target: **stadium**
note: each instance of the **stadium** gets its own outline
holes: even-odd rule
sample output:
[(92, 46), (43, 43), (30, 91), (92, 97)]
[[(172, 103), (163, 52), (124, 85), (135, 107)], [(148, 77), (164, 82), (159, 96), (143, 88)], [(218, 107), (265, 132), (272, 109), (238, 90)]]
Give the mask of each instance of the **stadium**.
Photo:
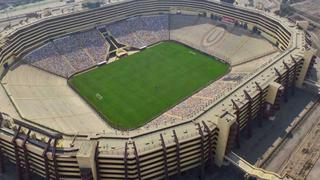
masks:
[[(316, 50), (311, 48), (309, 35), (299, 26), (288, 20), (260, 10), (235, 6), (213, 1), (183, 0), (129, 0), (94, 9), (42, 18), (3, 32), (0, 37), (1, 106), (0, 129), (0, 170), (3, 171), (5, 158), (15, 164), (20, 178), (24, 176), (30, 177), (34, 173), (48, 179), (167, 179), (171, 176), (178, 176), (190, 169), (199, 168), (201, 176), (209, 167), (225, 165), (225, 157), (235, 147), (240, 146), (240, 134), (252, 135), (252, 124), (263, 125), (263, 121), (273, 116), (274, 112), (280, 109), (281, 101), (287, 101), (294, 93), (296, 88), (302, 87), (305, 78), (314, 62)], [(269, 174), (272, 179), (277, 175)]]

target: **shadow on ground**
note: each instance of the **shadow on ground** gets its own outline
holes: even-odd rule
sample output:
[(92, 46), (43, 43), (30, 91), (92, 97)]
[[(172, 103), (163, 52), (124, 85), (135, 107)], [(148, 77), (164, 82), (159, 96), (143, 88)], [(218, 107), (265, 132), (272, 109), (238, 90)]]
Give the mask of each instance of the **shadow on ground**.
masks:
[(249, 162), (253, 164), (261, 157), (274, 142), (277, 138), (285, 134), (285, 130), (292, 122), (304, 109), (307, 104), (315, 100), (316, 95), (309, 92), (303, 90), (297, 89), (294, 96), (289, 96), (289, 101), (286, 103), (282, 102), (281, 109), (277, 111), (275, 120), (272, 121), (264, 119), (262, 128), (258, 126), (257, 122), (253, 122), (252, 131), (252, 136), (249, 140), (244, 129), (242, 133), (240, 143), (241, 146), (240, 149), (234, 149), (234, 153), (235, 152)]

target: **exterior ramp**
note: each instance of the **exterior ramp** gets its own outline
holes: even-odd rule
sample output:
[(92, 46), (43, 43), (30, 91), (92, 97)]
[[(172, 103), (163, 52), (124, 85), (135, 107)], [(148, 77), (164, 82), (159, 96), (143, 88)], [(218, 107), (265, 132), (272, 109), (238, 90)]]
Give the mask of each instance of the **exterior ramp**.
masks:
[(245, 172), (250, 176), (255, 177), (259, 179), (268, 180), (283, 180), (288, 178), (281, 177), (279, 174), (273, 172), (267, 171), (263, 169), (256, 167), (252, 165), (248, 162), (243, 159), (233, 152), (231, 152), (224, 158)]
[(318, 89), (320, 89), (320, 84), (318, 82), (308, 79), (306, 79), (304, 83), (308, 85), (312, 86)]

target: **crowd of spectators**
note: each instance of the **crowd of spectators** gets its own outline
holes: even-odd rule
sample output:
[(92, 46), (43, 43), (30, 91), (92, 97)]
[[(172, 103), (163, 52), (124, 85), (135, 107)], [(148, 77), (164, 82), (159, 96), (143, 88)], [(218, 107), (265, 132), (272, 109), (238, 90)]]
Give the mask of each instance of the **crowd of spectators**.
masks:
[(69, 76), (75, 72), (74, 68), (68, 63), (65, 60), (55, 49), (54, 44), (50, 42), (36, 49), (25, 56), (24, 56), (23, 60), (29, 64), (39, 68), (64, 77), (68, 77)]
[(181, 117), (185, 119), (190, 117), (198, 112), (199, 112), (209, 105), (210, 101), (211, 100), (204, 97), (194, 96), (192, 96), (176, 106), (167, 112), (168, 114), (177, 116)]
[(214, 83), (213, 83), (200, 91), (197, 94), (198, 97), (204, 97), (210, 99), (215, 99), (216, 95), (222, 92), (220, 91), (223, 90), (231, 90), (233, 86), (233, 83), (228, 83), (224, 81), (218, 81)]
[(79, 41), (74, 37), (76, 36), (67, 36), (60, 38), (53, 41), (59, 53), (65, 57), (76, 70), (76, 71), (80, 71), (88, 68), (95, 65), (96, 64), (93, 59), (90, 58), (87, 53), (83, 50)]
[(25, 62), (26, 62), (34, 66), (60, 76), (65, 77), (69, 77), (73, 74), (82, 70), (87, 69), (105, 60), (108, 54), (108, 48), (109, 44), (105, 40), (101, 34), (95, 29), (85, 32), (81, 32), (63, 37), (50, 42), (34, 50), (23, 58)]
[(152, 128), (157, 128), (163, 126), (176, 124), (174, 123), (181, 121), (181, 118), (179, 117), (175, 117), (167, 114), (163, 114), (159, 116), (148, 123), (144, 126), (142, 127), (143, 129), (147, 128), (145, 129)]
[(200, 113), (210, 106), (211, 106), (220, 98), (237, 86), (249, 74), (245, 73), (232, 73), (227, 75), (223, 78), (211, 84), (193, 95), (182, 102), (178, 104), (169, 110), (153, 120), (145, 125), (143, 128), (158, 127), (175, 124), (183, 121), (191, 119), (195, 117)]
[[(105, 61), (108, 54), (109, 46), (110, 46), (104, 37), (95, 29), (84, 32), (81, 32), (66, 36), (52, 41), (39, 48), (36, 49), (23, 58), (25, 61), (39, 68), (64, 77), (68, 77), (76, 72), (87, 69), (103, 61)], [(146, 46), (165, 40), (169, 39), (169, 19), (168, 15), (160, 15), (156, 16), (151, 16), (137, 17), (103, 26), (119, 41), (121, 42), (138, 48)]]
[(109, 45), (105, 40), (103, 36), (95, 29), (93, 30), (88, 31), (80, 33), (79, 33), (75, 35), (77, 39), (79, 39), (82, 43), (83, 48), (85, 48), (91, 55), (97, 63), (99, 63), (106, 60), (107, 55), (108, 53)]
[(153, 44), (157, 43), (157, 42), (169, 39), (169, 19), (168, 15), (159, 15), (155, 16), (148, 16), (136, 17), (118, 22), (112, 24), (106, 25), (106, 29), (120, 42), (131, 46), (139, 48)]

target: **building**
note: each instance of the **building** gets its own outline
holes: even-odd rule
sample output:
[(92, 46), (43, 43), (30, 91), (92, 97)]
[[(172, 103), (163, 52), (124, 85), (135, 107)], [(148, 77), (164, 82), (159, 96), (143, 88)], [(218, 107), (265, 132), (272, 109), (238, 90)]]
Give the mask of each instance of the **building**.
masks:
[[(5, 74), (9, 66), (33, 49), (51, 40), (73, 32), (92, 28), (101, 24), (106, 24), (136, 16), (160, 14), (187, 14), (196, 15), (200, 14), (209, 17), (226, 17), (246, 26), (250, 30), (259, 31), (263, 37), (278, 47), (282, 54), (270, 60), (267, 65), (253, 74), (246, 80), (197, 117), (176, 125), (161, 129), (156, 129), (129, 136), (125, 133), (113, 134), (101, 134), (90, 137), (86, 136), (74, 137), (44, 130), (34, 125), (15, 119), (12, 124), (8, 124), (7, 120), (10, 115), (2, 114), (1, 119), (0, 140), (0, 160), (3, 164), (3, 158), (7, 158), (17, 165), (17, 172), (21, 178), (24, 171), (28, 176), (33, 172), (49, 179), (69, 178), (80, 179), (166, 179), (172, 175), (178, 175), (191, 168), (200, 167), (202, 175), (206, 166), (223, 166), (225, 155), (229, 153), (234, 146), (242, 146), (239, 142), (240, 132), (251, 136), (251, 125), (255, 120), (263, 125), (263, 120), (272, 116), (273, 112), (278, 109), (282, 97), (286, 101), (294, 91), (296, 87), (300, 88), (315, 58), (315, 50), (310, 47), (306, 33), (289, 20), (264, 12), (211, 1), (181, 0), (164, 1), (160, 0), (134, 0), (117, 3), (96, 9), (69, 14), (48, 17), (3, 33), (0, 45), (0, 72)], [(67, 139), (71, 146), (66, 143), (58, 144), (62, 139)], [(108, 150), (102, 149), (107, 144), (109, 148)], [(2, 163), (0, 169), (4, 168)]]

